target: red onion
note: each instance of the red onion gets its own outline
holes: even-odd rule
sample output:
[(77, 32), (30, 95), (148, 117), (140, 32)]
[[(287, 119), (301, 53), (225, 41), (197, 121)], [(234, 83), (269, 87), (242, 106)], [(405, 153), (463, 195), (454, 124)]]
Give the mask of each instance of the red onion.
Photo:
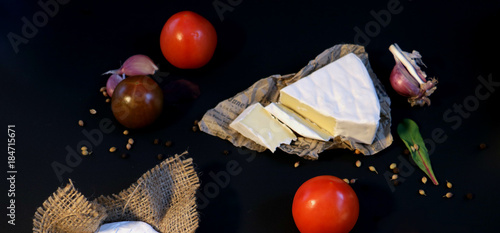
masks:
[(124, 79), (125, 79), (124, 75), (112, 74), (108, 79), (106, 85), (106, 91), (108, 95), (108, 96), (112, 96), (115, 88), (119, 82), (120, 82)]
[(428, 98), (436, 89), (437, 81), (434, 77), (428, 81), (426, 79), (427, 76), (425, 72), (421, 70), (420, 65), (424, 65), (421, 59), (419, 52), (414, 50), (411, 54), (401, 50), (397, 44), (393, 44), (388, 48), (394, 56), (396, 63), (390, 75), (390, 83), (394, 90), (399, 94), (408, 98), (408, 102), (413, 106), (418, 105), (423, 106), (426, 104), (430, 105), (432, 101)]
[(128, 76), (145, 75), (153, 75), (158, 69), (158, 68), (148, 56), (139, 54), (138, 55), (134, 55), (128, 58), (119, 69), (107, 71), (107, 72), (103, 74), (117, 74), (122, 75), (124, 74)]

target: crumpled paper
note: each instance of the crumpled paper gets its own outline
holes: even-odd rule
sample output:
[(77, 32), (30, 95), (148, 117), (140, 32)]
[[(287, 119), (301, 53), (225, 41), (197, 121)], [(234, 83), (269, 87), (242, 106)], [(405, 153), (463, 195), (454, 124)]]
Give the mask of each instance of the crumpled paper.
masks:
[(259, 80), (248, 88), (221, 102), (214, 108), (207, 111), (199, 122), (199, 126), (200, 130), (206, 133), (230, 141), (235, 147), (244, 147), (261, 153), (267, 149), (240, 134), (228, 126), (246, 107), (254, 103), (259, 102), (265, 107), (272, 102), (278, 102), (279, 96), (279, 91), (286, 86), (291, 84), (300, 79), (309, 75), (309, 74), (351, 52), (358, 56), (366, 67), (375, 87), (381, 108), (379, 125), (373, 143), (369, 145), (352, 141), (345, 137), (339, 136), (327, 142), (317, 140), (298, 136), (298, 139), (289, 145), (283, 144), (279, 147), (284, 152), (313, 160), (318, 159), (321, 152), (331, 149), (343, 149), (356, 150), (365, 155), (372, 155), (378, 153), (392, 144), (393, 139), (390, 128), (391, 126), (390, 99), (386, 92), (384, 87), (371, 68), (367, 54), (363, 46), (351, 44), (340, 44), (327, 49), (310, 62), (298, 72), (284, 75), (276, 74)]

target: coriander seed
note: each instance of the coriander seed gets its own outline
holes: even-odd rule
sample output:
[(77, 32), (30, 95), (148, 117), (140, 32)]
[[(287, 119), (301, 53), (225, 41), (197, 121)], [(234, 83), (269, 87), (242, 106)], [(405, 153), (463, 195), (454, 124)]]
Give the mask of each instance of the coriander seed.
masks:
[(113, 153), (114, 152), (117, 150), (116, 147), (110, 147), (109, 150), (109, 152)]
[(443, 197), (449, 198), (453, 197), (453, 193), (449, 192), (447, 192)]
[(389, 167), (389, 169), (393, 170), (394, 169), (398, 166), (397, 165), (396, 163), (391, 163)]
[(79, 120), (78, 123), (79, 126), (83, 127), (84, 125), (84, 124), (83, 120)]
[(128, 130), (124, 130), (123, 133), (123, 135), (128, 135), (129, 133), (129, 131)]
[(359, 160), (358, 159), (355, 163), (356, 168), (357, 167), (361, 167), (361, 161)]

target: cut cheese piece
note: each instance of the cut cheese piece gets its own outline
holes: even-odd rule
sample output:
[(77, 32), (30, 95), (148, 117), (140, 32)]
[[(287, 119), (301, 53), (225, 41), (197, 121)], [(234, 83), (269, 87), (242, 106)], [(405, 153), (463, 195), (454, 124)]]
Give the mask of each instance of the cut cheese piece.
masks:
[(244, 136), (265, 147), (274, 153), (277, 147), (279, 147), (281, 143), (290, 144), (292, 140), (296, 140), (297, 139), (295, 135), (287, 126), (280, 122), (267, 111), (264, 108), (259, 102), (251, 105), (244, 110), (229, 126), (234, 129)]
[(355, 55), (350, 53), (331, 63), (319, 69), (311, 74), (280, 90), (280, 102), (324, 129), (332, 135), (337, 136), (343, 136), (358, 142), (369, 144), (373, 142), (380, 118), (380, 104), (372, 81), (362, 61)]
[(292, 110), (285, 106), (279, 103), (272, 103), (265, 107), (265, 109), (282, 122), (298, 134), (308, 138), (319, 140), (326, 141), (330, 140), (334, 135), (331, 135), (325, 130), (321, 128), (317, 125), (306, 119)]

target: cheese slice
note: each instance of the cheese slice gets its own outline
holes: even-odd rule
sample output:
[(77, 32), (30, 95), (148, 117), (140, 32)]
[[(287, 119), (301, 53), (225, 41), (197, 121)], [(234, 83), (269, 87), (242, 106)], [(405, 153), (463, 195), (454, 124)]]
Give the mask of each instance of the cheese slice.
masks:
[(380, 118), (380, 104), (373, 84), (366, 68), (360, 59), (355, 55), (350, 53), (323, 67), (296, 82), (281, 89), (279, 101), (283, 104), (324, 129), (330, 134), (334, 136), (343, 136), (358, 142), (369, 144), (373, 142)]
[(98, 233), (158, 233), (157, 231), (153, 229), (150, 225), (144, 222), (140, 221), (119, 221), (121, 222), (116, 222), (108, 223), (101, 225), (99, 229), (95, 232)]
[(234, 129), (244, 136), (265, 147), (274, 153), (277, 147), (279, 147), (282, 143), (286, 144), (290, 144), (292, 140), (296, 140), (297, 139), (295, 135), (287, 126), (280, 122), (267, 111), (264, 108), (259, 102), (251, 105), (244, 110), (229, 126)]
[(306, 119), (289, 108), (279, 103), (272, 103), (265, 107), (265, 109), (278, 119), (298, 134), (304, 137), (325, 141), (329, 141), (334, 135), (331, 135), (325, 130), (321, 128), (317, 125)]

